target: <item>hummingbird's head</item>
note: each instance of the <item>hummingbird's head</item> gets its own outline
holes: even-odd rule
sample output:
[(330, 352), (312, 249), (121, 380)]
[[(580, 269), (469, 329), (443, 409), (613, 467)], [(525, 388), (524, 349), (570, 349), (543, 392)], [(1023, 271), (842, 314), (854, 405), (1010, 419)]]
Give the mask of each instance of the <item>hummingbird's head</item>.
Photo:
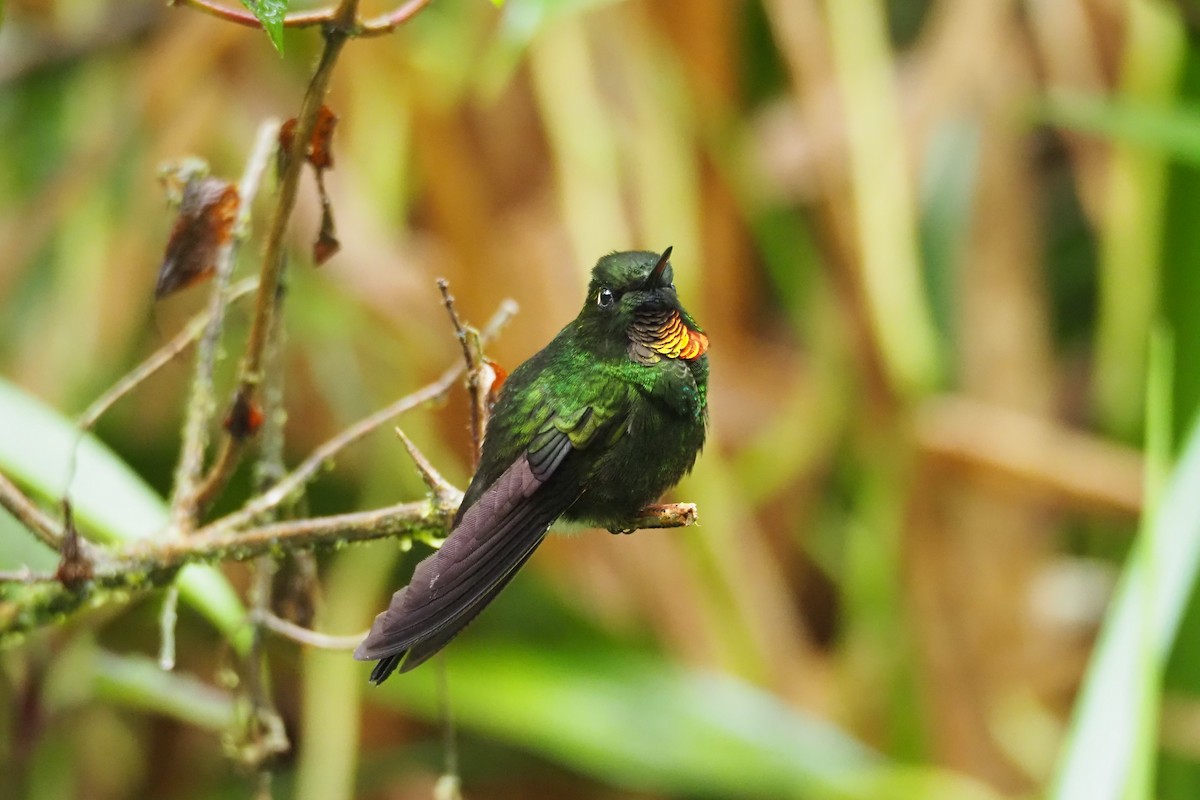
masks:
[(668, 247), (661, 254), (648, 251), (615, 252), (601, 258), (593, 269), (586, 299), (578, 321), (586, 332), (588, 341), (604, 355), (616, 355), (622, 352), (641, 363), (652, 364), (666, 358), (697, 359), (707, 351), (708, 341), (696, 322), (679, 303), (669, 259), (672, 248)]

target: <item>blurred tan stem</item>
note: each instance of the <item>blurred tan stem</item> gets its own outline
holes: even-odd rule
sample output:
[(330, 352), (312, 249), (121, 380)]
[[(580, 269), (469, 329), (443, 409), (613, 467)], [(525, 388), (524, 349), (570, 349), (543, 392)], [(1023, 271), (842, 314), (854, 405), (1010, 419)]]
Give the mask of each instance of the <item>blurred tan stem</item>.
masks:
[(917, 211), (909, 177), (909, 163), (883, 4), (875, 0), (826, 0), (825, 10), (846, 121), (859, 263), (874, 334), (893, 385), (904, 395), (932, 386), (940, 372), (935, 332), (923, 285), (917, 238)]

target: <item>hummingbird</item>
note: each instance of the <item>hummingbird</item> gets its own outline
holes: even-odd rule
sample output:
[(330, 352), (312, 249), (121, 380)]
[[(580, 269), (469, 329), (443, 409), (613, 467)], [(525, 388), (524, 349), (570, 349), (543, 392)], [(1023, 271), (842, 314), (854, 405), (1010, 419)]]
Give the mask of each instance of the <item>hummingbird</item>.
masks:
[(369, 680), (378, 685), (397, 669), (408, 672), (440, 651), (493, 600), (531, 556), (558, 518), (623, 532), (632, 518), (690, 471), (705, 441), (707, 421), (708, 338), (677, 297), (668, 247), (664, 252), (615, 252), (600, 258), (593, 269), (583, 308), (546, 346), (514, 370), (502, 386), (485, 433), (479, 466), (465, 493), (451, 531), (439, 549), (419, 563), (409, 584), (396, 592), (353, 655), (360, 661), (377, 661)]

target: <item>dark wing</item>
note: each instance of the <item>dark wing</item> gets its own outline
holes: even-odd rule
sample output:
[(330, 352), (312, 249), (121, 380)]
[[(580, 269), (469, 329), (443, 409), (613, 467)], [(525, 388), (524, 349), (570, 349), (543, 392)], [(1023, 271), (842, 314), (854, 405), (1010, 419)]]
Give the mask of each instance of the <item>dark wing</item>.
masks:
[(377, 616), (368, 635), (354, 653), (357, 660), (381, 660), (370, 676), (374, 684), (383, 681), (397, 666), (403, 672), (418, 666), (450, 642), (502, 589), (538, 546), (550, 525), (578, 498), (581, 488), (577, 481), (551, 481), (577, 444), (585, 443), (579, 434), (593, 431), (590, 409), (575, 417), (565, 431), (562, 418), (555, 418), (536, 435), (527, 450), (493, 482), (465, 512), (440, 549), (419, 564), (409, 584), (394, 594), (387, 610)]

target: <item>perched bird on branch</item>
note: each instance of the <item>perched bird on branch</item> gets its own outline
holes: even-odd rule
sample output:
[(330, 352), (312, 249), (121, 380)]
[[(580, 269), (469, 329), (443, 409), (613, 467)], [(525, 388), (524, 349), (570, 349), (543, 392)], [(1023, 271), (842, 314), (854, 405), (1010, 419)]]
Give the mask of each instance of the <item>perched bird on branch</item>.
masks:
[(410, 583), (395, 593), (354, 655), (358, 660), (378, 660), (369, 680), (379, 684), (395, 670), (410, 671), (442, 649), (502, 590), (533, 553), (557, 518), (619, 530), (691, 469), (705, 439), (707, 420), (708, 339), (677, 297), (668, 247), (663, 253), (621, 252), (602, 257), (594, 267), (583, 309), (546, 347), (515, 369), (503, 385), (486, 432), (479, 464), (443, 546), (418, 565)]

